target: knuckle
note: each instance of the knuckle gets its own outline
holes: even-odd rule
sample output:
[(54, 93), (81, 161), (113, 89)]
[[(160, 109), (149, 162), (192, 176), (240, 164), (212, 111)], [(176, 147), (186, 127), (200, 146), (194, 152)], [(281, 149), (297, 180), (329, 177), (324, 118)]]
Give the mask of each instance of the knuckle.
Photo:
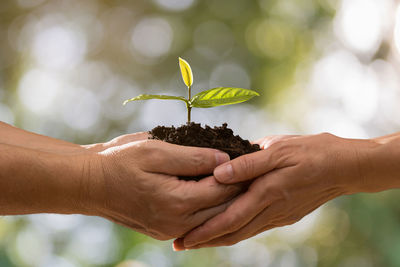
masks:
[(144, 140), (136, 143), (136, 149), (135, 151), (138, 157), (137, 158), (144, 163), (151, 165), (155, 162), (159, 162), (164, 161), (164, 163), (166, 159), (168, 159), (162, 149), (156, 149), (157, 146), (154, 143), (159, 141), (149, 140)]
[(191, 159), (190, 157), (192, 167), (193, 167), (195, 172), (197, 173), (201, 173), (202, 172), (204, 167), (206, 166), (207, 160), (204, 154), (199, 151), (196, 151), (196, 152), (192, 154)]
[(169, 195), (169, 199), (163, 205), (168, 207), (169, 212), (175, 216), (179, 215), (183, 215), (187, 213), (191, 207), (191, 198), (194, 197), (190, 194), (189, 194), (188, 190), (184, 190), (180, 192), (173, 192), (173, 193)]
[(325, 138), (330, 138), (334, 137), (334, 135), (330, 133), (326, 132), (323, 132), (319, 134), (318, 135)]
[(269, 185), (265, 190), (265, 195), (270, 202), (283, 201), (287, 201), (290, 199), (290, 195), (287, 191), (287, 190), (277, 185)]
[(230, 214), (227, 220), (228, 222), (225, 229), (229, 232), (233, 232), (240, 228), (240, 222), (241, 218), (240, 214), (236, 213)]
[(272, 162), (276, 162), (277, 165), (285, 164), (285, 162), (289, 161), (292, 156), (293, 152), (293, 150), (288, 140), (279, 140), (270, 146), (269, 150), (269, 158), (266, 160), (271, 160)]
[(143, 140), (136, 143), (137, 152), (138, 151), (140, 153), (147, 153), (153, 151), (153, 146), (154, 140)]
[(237, 195), (241, 192), (245, 190), (245, 186), (242, 184), (232, 184), (234, 185), (223, 186), (224, 193), (227, 199), (228, 197), (228, 199), (232, 198)]
[(248, 158), (249, 157), (243, 156), (238, 162), (239, 173), (246, 174), (250, 176), (252, 176), (255, 170), (254, 169), (254, 165), (253, 161)]
[(214, 197), (218, 197), (218, 202), (221, 203), (232, 199), (241, 192), (244, 191), (244, 186), (240, 184), (226, 185), (217, 184), (212, 186), (215, 187), (215, 191), (219, 194)]
[(317, 134), (316, 137), (321, 140), (322, 140), (323, 143), (328, 144), (329, 144), (336, 141), (339, 138), (335, 135), (327, 132), (322, 132), (324, 133)]
[(172, 213), (175, 215), (181, 215), (186, 213), (188, 205), (183, 201), (176, 201), (171, 205)]
[(200, 166), (204, 163), (205, 159), (204, 155), (199, 152), (196, 152), (192, 155), (191, 159), (194, 165), (196, 166)]
[(269, 148), (271, 149), (269, 150), (275, 151), (273, 152), (280, 151), (286, 147), (287, 145), (287, 141), (284, 139), (279, 139), (273, 142), (272, 143)]

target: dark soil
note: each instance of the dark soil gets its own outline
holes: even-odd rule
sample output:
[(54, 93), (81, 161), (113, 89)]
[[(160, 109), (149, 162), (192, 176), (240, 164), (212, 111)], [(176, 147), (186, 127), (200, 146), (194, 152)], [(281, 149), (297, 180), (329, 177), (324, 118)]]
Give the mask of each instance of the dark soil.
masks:
[[(176, 128), (174, 127), (157, 126), (149, 132), (151, 136), (150, 139), (155, 139), (164, 141), (169, 143), (187, 146), (203, 147), (214, 148), (228, 153), (231, 159), (233, 159), (242, 155), (258, 151), (261, 148), (256, 144), (250, 144), (249, 140), (244, 140), (238, 135), (234, 135), (232, 130), (228, 128), (226, 122), (220, 127), (216, 127), (212, 128), (206, 125), (204, 129), (201, 125), (193, 122)], [(179, 177), (180, 179), (187, 180), (195, 180), (197, 181), (210, 175), (209, 173), (208, 175), (204, 175), (195, 177)]]

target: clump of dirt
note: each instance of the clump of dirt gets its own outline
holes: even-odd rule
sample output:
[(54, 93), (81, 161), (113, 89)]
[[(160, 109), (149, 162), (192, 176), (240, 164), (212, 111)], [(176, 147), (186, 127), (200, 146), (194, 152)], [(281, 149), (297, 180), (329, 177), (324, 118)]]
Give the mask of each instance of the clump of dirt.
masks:
[[(154, 128), (149, 132), (150, 136), (149, 139), (155, 139), (178, 145), (214, 148), (228, 153), (231, 159), (237, 158), (242, 155), (258, 151), (261, 149), (258, 144), (250, 144), (249, 140), (244, 140), (238, 135), (234, 135), (232, 130), (228, 128), (226, 122), (220, 127), (216, 127), (212, 128), (206, 125), (204, 129), (200, 124), (192, 122), (177, 128), (173, 127), (158, 126)], [(194, 177), (179, 177), (180, 179), (187, 180), (193, 180), (197, 181), (212, 174), (210, 174)]]

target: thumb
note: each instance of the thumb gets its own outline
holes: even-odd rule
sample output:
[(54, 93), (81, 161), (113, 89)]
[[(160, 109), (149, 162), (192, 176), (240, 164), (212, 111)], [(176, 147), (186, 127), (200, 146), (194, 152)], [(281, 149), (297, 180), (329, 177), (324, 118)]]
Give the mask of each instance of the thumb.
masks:
[(187, 176), (194, 176), (212, 173), (215, 167), (229, 160), (229, 155), (221, 151), (215, 149), (195, 147), (183, 146), (168, 143), (156, 140), (147, 141), (143, 152), (144, 164), (143, 168), (146, 171), (161, 173), (172, 175)]
[(220, 165), (214, 169), (214, 176), (218, 182), (227, 184), (231, 184), (240, 182), (256, 178), (274, 169), (278, 164), (277, 156), (275, 156), (271, 149), (266, 149), (239, 157), (235, 159)]

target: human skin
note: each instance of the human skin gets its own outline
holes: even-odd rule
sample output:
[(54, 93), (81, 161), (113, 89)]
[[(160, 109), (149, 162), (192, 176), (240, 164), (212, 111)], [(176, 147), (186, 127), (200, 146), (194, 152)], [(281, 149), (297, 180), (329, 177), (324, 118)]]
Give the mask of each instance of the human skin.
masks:
[(214, 171), (214, 176), (221, 184), (233, 184), (245, 181), (250, 183), (248, 190), (236, 198), (226, 210), (190, 232), (185, 237), (175, 240), (174, 247), (178, 250), (231, 245), (260, 233), (276, 227), (293, 224), (326, 202), (342, 195), (347, 195), (363, 192), (372, 193), (400, 187), (400, 133), (373, 139), (346, 139), (325, 133), (316, 135), (300, 136), (277, 136), (267, 137), (256, 141), (263, 150), (237, 158), (219, 166)]
[(160, 240), (164, 240), (182, 236), (188, 231), (200, 225), (224, 210), (232, 199), (242, 188), (237, 185), (224, 185), (217, 182), (213, 176), (204, 179), (199, 182), (178, 180), (177, 176), (192, 176), (211, 173), (216, 166), (229, 160), (229, 155), (213, 149), (184, 147), (147, 139), (147, 133), (125, 135), (114, 139), (109, 142), (82, 146), (25, 131), (0, 122), (0, 215), (9, 215), (43, 213), (78, 214), (100, 216)]

